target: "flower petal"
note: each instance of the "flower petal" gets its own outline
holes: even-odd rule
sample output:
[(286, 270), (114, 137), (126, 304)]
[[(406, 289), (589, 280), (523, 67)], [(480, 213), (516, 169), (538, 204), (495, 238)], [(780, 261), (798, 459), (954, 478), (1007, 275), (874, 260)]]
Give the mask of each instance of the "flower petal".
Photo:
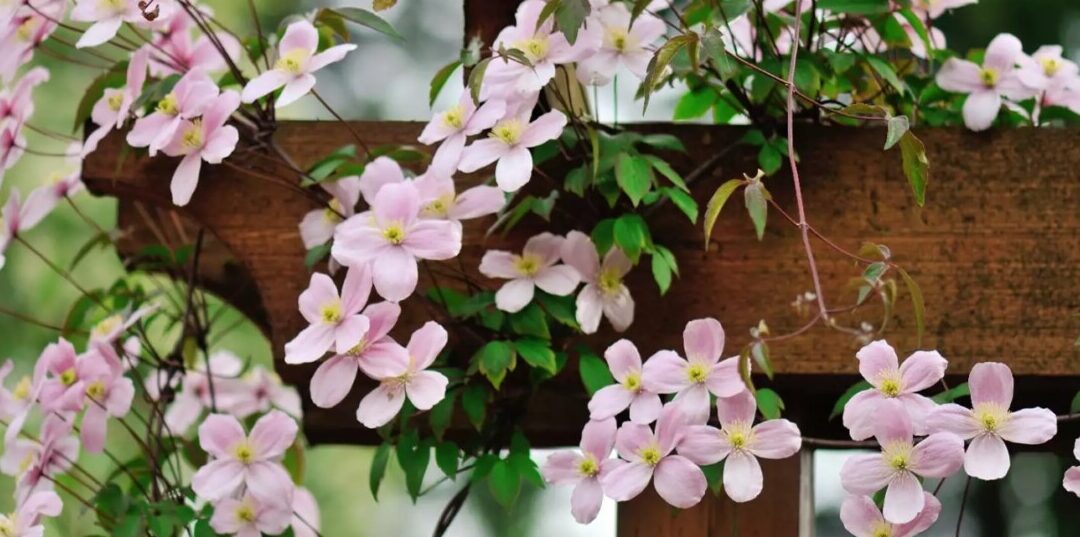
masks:
[(414, 256), (400, 247), (387, 248), (379, 257), (373, 260), (373, 267), (374, 285), (380, 296), (387, 300), (394, 302), (399, 302), (407, 298), (415, 291), (418, 280), (418, 269), (417, 262)]
[(198, 432), (200, 447), (209, 454), (215, 457), (227, 457), (231, 455), (230, 451), (232, 447), (246, 438), (246, 434), (243, 428), (236, 418), (223, 414), (210, 414), (200, 426)]
[(331, 408), (341, 402), (351, 390), (356, 378), (358, 367), (356, 359), (349, 356), (338, 355), (331, 358), (320, 365), (313, 375), (310, 382), (310, 396), (313, 403), (320, 408)]
[(680, 508), (689, 508), (700, 502), (707, 489), (707, 482), (703, 473), (699, 467), (684, 457), (674, 455), (663, 458), (655, 468), (654, 477), (654, 487), (662, 499), (671, 505)]
[(449, 381), (443, 374), (433, 371), (421, 371), (414, 374), (405, 389), (409, 400), (417, 410), (424, 411), (429, 410), (445, 398), (446, 387)]
[(213, 501), (232, 494), (241, 484), (244, 478), (244, 466), (236, 460), (228, 459), (219, 459), (210, 462), (199, 469), (192, 478), (192, 488), (198, 497), (208, 500)]
[(724, 459), (731, 451), (731, 446), (725, 439), (721, 431), (713, 427), (705, 425), (694, 425), (687, 428), (676, 448), (677, 453), (685, 457), (694, 463), (702, 466), (714, 464)]
[(498, 309), (509, 313), (515, 313), (521, 310), (533, 300), (535, 290), (535, 286), (532, 280), (526, 279), (515, 279), (507, 282), (496, 292), (495, 299), (496, 305)]
[(876, 408), (879, 403), (884, 400), (884, 396), (876, 389), (872, 387), (855, 394), (845, 405), (842, 418), (843, 427), (847, 428), (852, 439), (858, 441), (866, 440), (874, 435), (876, 419)]
[(982, 429), (975, 419), (972, 410), (953, 403), (939, 406), (927, 416), (927, 431), (931, 433), (940, 432), (950, 432), (957, 435), (966, 440), (975, 437)]
[(400, 389), (391, 389), (384, 385), (381, 385), (374, 390), (367, 394), (361, 401), (356, 413), (357, 420), (366, 427), (374, 429), (386, 424), (395, 417), (400, 410), (405, 400), (405, 391)]
[(760, 465), (756, 458), (750, 454), (743, 451), (735, 451), (727, 459), (724, 466), (723, 479), (725, 492), (734, 502), (741, 503), (752, 500), (760, 494), (763, 488), (763, 477)]
[(718, 362), (722, 354), (725, 336), (723, 328), (718, 320), (711, 318), (691, 320), (686, 326), (683, 333), (684, 348), (688, 362), (710, 366)]
[(892, 469), (884, 463), (881, 454), (854, 455), (846, 460), (840, 472), (841, 482), (844, 489), (850, 493), (870, 495), (875, 493), (887, 485), (892, 474)]
[(884, 501), (882, 513), (885, 519), (894, 524), (902, 524), (910, 522), (915, 519), (922, 510), (925, 504), (925, 498), (921, 483), (909, 472), (903, 472), (892, 479), (887, 488)]
[(634, 393), (630, 391), (620, 384), (613, 384), (602, 388), (595, 393), (589, 401), (588, 406), (590, 413), (590, 419), (595, 420), (603, 420), (613, 417), (627, 409), (634, 399)]
[(623, 382), (630, 375), (635, 373), (640, 374), (642, 369), (642, 363), (640, 355), (635, 345), (630, 341), (626, 339), (620, 339), (606, 349), (604, 357), (614, 378), (619, 382)]
[(572, 267), (568, 265), (556, 265), (542, 270), (537, 274), (534, 280), (537, 287), (550, 294), (557, 296), (565, 296), (571, 294), (577, 287), (581, 280), (580, 274)]
[(522, 146), (515, 146), (499, 158), (496, 165), (496, 181), (499, 188), (506, 192), (515, 192), (528, 183), (532, 175), (533, 161), (531, 154), (528, 149)]
[(769, 459), (783, 459), (798, 453), (801, 448), (801, 435), (797, 425), (785, 419), (776, 419), (763, 422), (753, 428), (753, 442), (748, 449), (754, 456)]
[(853, 495), (845, 499), (841, 506), (840, 517), (844, 527), (848, 532), (857, 537), (873, 537), (875, 531), (882, 526), (885, 520), (871, 497), (863, 495)]
[(859, 361), (859, 371), (862, 376), (875, 387), (879, 387), (882, 377), (896, 372), (899, 368), (898, 359), (895, 351), (885, 340), (877, 340), (863, 347), (856, 353), (856, 357)]
[(1008, 472), (1010, 465), (1010, 458), (1006, 445), (1000, 437), (990, 434), (984, 434), (974, 438), (971, 442), (964, 457), (964, 469), (969, 476), (985, 480), (994, 480), (1003, 478)]
[(571, 496), (571, 512), (575, 520), (581, 524), (587, 524), (593, 521), (599, 513), (603, 501), (604, 495), (602, 486), (598, 478), (589, 478), (580, 480), (575, 487)]
[(588, 422), (583, 429), (580, 445), (583, 452), (592, 454), (597, 460), (601, 461), (607, 459), (613, 449), (617, 432), (615, 419), (609, 419), (595, 420)]
[(674, 393), (689, 387), (690, 383), (687, 373), (688, 363), (674, 352), (669, 350), (662, 350), (651, 356), (645, 363), (643, 367), (643, 383), (646, 389), (652, 392), (662, 394)]
[(918, 443), (913, 450), (910, 465), (911, 470), (917, 474), (924, 477), (943, 478), (953, 474), (960, 469), (963, 463), (964, 453), (964, 441), (957, 435), (946, 432), (932, 434)]
[(969, 377), (969, 382), (972, 404), (977, 405), (984, 403), (994, 403), (1007, 410), (1012, 404), (1014, 383), (1012, 372), (1008, 366), (1002, 363), (982, 362), (972, 367)]
[(662, 410), (662, 402), (660, 396), (646, 391), (642, 389), (630, 404), (630, 420), (636, 423), (649, 424), (657, 420)]
[(653, 467), (641, 462), (629, 462), (618, 466), (601, 477), (601, 484), (606, 495), (618, 502), (628, 501), (639, 495), (647, 486), (653, 475)]
[(984, 90), (970, 93), (963, 106), (962, 113), (966, 127), (974, 131), (981, 131), (989, 128), (998, 115), (1002, 102), (1001, 96), (997, 92)]
[(948, 361), (937, 351), (916, 351), (906, 359), (900, 367), (903, 391), (908, 393), (917, 392), (928, 388), (941, 381), (944, 376)]

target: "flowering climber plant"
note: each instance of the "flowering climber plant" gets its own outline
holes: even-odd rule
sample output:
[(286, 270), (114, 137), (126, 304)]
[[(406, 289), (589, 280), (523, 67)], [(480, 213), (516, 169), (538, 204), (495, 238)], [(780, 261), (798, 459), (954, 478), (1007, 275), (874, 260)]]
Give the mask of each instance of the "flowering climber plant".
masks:
[[(435, 112), (411, 147), (372, 147), (346, 122), (355, 142), (304, 166), (274, 139), (278, 108), (310, 98), (344, 121), (318, 91), (322, 71), (354, 52), (348, 22), (397, 37), (377, 14), (357, 7), (321, 8), (265, 29), (252, 1), (255, 35), (242, 36), (215, 18), (212, 0), (13, 0), (0, 7), (0, 182), (26, 154), (63, 158), (65, 167), (25, 196), (9, 188), (0, 217), (0, 270), (9, 248), (24, 248), (80, 293), (61, 326), (15, 312), (0, 311), (60, 332), (25, 374), (10, 361), (0, 368), (0, 418), (6, 427), (0, 471), (17, 479), (15, 513), (0, 520), (3, 535), (42, 535), (44, 520), (79, 502), (106, 534), (134, 526), (154, 534), (319, 536), (319, 505), (302, 484), (302, 409), (337, 407), (355, 392), (355, 422), (382, 438), (370, 481), (376, 494), (394, 448), (411, 497), (422, 495), (431, 449), (448, 480), (471, 467), (471, 483), (485, 481), (498, 502), (510, 508), (523, 485), (573, 485), (569, 512), (580, 524), (594, 521), (604, 501), (629, 502), (652, 485), (661, 499), (677, 508), (692, 508), (712, 490), (744, 503), (765, 492), (761, 460), (790, 458), (821, 440), (803, 436), (808, 425), (781, 417), (783, 402), (770, 386), (769, 344), (819, 328), (840, 331), (862, 345), (850, 363), (864, 378), (837, 406), (854, 445), (877, 450), (850, 458), (840, 474), (847, 494), (839, 518), (854, 536), (914, 536), (936, 523), (943, 504), (923, 483), (964, 472), (971, 478), (1000, 479), (1010, 470), (1008, 443), (1038, 446), (1055, 437), (1059, 418), (1045, 408), (1013, 409), (1013, 374), (1005, 363), (978, 363), (961, 389), (944, 387), (948, 359), (934, 349), (915, 350), (903, 363), (884, 338), (895, 306), (897, 273), (910, 290), (920, 337), (926, 312), (917, 285), (884, 244), (855, 255), (809, 226), (799, 178), (794, 123), (884, 124), (918, 206), (925, 202), (930, 163), (911, 125), (1017, 126), (1080, 125), (1080, 69), (1051, 44), (1026, 55), (1018, 38), (1002, 33), (971, 57), (949, 51), (935, 18), (976, 0), (851, 2), (767, 1), (524, 0), (492, 43), (472, 42), (432, 80), (432, 102), (460, 67), (464, 84), (449, 108)], [(170, 162), (168, 200), (197, 214), (211, 192), (239, 173), (302, 194), (309, 204), (291, 239), (313, 274), (296, 301), (297, 333), (275, 334), (282, 365), (312, 364), (305, 400), (273, 373), (220, 344), (217, 305), (199, 285), (206, 229), (185, 246), (158, 245), (128, 259), (130, 273), (159, 272), (176, 279), (169, 288), (148, 288), (147, 279), (126, 277), (92, 290), (34, 246), (36, 226), (64, 201), (96, 232), (88, 247), (124, 238), (79, 212), (80, 164), (106, 147)], [(781, 212), (766, 185), (788, 160), (799, 212), (786, 216), (802, 235), (812, 286), (794, 305), (811, 319), (797, 330), (774, 336), (763, 319), (745, 341), (730, 341), (719, 318), (685, 319), (681, 349), (668, 349), (634, 332), (650, 316), (683, 312), (639, 310), (634, 300), (650, 293), (640, 282), (651, 275), (661, 296), (682, 283), (675, 237), (653, 218), (661, 210), (701, 226), (707, 247), (721, 209), (740, 188), (757, 240), (765, 240), (770, 206)], [(703, 208), (691, 193), (691, 184), (712, 171), (719, 159), (680, 171), (668, 159), (686, 148), (676, 136), (603, 123), (588, 90), (615, 86), (621, 78), (635, 84), (644, 108), (661, 86), (685, 89), (674, 118), (749, 124), (739, 142), (756, 153), (758, 170), (720, 185)], [(578, 376), (589, 396), (579, 450), (554, 452), (541, 466), (531, 459), (519, 412), (551, 380)], [(82, 98), (75, 124), (87, 128), (75, 141), (34, 124), (34, 91), (50, 79), (37, 54), (110, 63)], [(858, 298), (851, 308), (828, 308), (809, 234), (857, 263)], [(59, 154), (29, 147), (27, 130), (71, 141)], [(88, 470), (86, 458), (102, 456), (117, 465), (103, 482)], [(136, 448), (135, 459), (121, 463), (109, 441), (119, 437)], [(1068, 469), (1064, 488), (1080, 495), (1080, 469)], [(877, 299), (886, 313), (879, 321), (865, 307)], [(461, 253), (485, 251), (471, 267)], [(467, 440), (454, 442), (445, 435), (452, 427)], [(435, 530), (444, 533), (458, 504)], [(970, 393), (971, 409), (954, 402)], [(271, 166), (243, 164), (249, 156)]]

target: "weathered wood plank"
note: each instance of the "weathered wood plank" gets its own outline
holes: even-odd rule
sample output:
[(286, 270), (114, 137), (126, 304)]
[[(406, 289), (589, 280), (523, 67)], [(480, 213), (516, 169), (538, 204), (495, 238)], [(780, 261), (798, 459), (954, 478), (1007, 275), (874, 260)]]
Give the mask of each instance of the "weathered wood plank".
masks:
[[(925, 290), (927, 305), (927, 334), (923, 347), (939, 348), (951, 361), (950, 373), (962, 373), (978, 360), (1004, 360), (1021, 376), (1062, 376), (1080, 373), (1072, 342), (1080, 331), (1080, 220), (1076, 206), (1080, 187), (1080, 131), (1017, 129), (976, 134), (955, 130), (922, 130), (935, 171), (925, 208), (916, 207), (902, 175), (897, 153), (880, 151), (883, 131), (805, 126), (797, 134), (810, 219), (817, 229), (847, 249), (856, 250), (864, 239), (887, 244)], [(682, 326), (690, 319), (711, 315), (721, 319), (728, 331), (729, 353), (748, 341), (747, 330), (763, 317), (777, 334), (803, 324), (788, 303), (811, 286), (797, 230), (774, 212), (764, 241), (757, 242), (739, 201), (733, 201), (719, 220), (711, 253), (701, 251), (701, 232), (670, 207), (649, 218), (657, 242), (673, 247), (683, 272), (667, 296), (660, 300), (646, 265), (636, 269), (629, 280), (638, 304), (639, 320), (628, 335), (646, 352), (679, 347)], [(255, 280), (267, 320), (264, 327), (277, 350), (303, 326), (294, 304), (308, 279), (296, 225), (314, 203), (296, 192), (231, 167), (207, 167), (192, 204), (179, 212), (207, 226)], [(92, 191), (168, 207), (168, 181), (176, 161), (127, 158), (117, 172), (120, 140), (113, 136), (85, 163), (85, 178)], [(774, 367), (781, 375), (853, 375), (855, 342), (847, 335), (817, 327), (806, 335), (773, 346)], [(584, 395), (577, 391), (577, 374), (567, 374), (555, 397), (527, 405), (535, 424), (547, 419), (551, 442), (576, 443), (577, 419), (584, 419)], [(350, 141), (346, 128), (336, 123), (283, 123), (275, 140), (303, 165)], [(670, 155), (672, 163), (684, 174), (742, 136), (741, 127), (641, 126), (641, 130), (672, 130), (688, 144), (688, 156)], [(359, 441), (372, 436), (360, 435), (351, 415), (363, 387), (333, 411), (311, 410), (308, 431), (321, 440)], [(831, 307), (851, 304), (856, 295), (844, 286), (861, 268), (816, 240), (819, 264)], [(702, 204), (721, 181), (754, 170), (753, 151), (736, 149), (692, 189)], [(484, 250), (493, 247), (517, 248), (538, 224), (504, 239), (482, 239), (484, 222), (468, 227), (464, 266), (475, 269)], [(415, 123), (357, 123), (355, 127), (373, 143), (411, 143), (422, 126)], [(295, 181), (295, 174), (252, 149), (230, 159), (236, 166)], [(904, 353), (916, 347), (912, 315), (902, 292), (901, 307), (888, 335)], [(560, 231), (589, 226), (601, 216), (574, 210), (575, 222), (558, 213), (551, 226)], [(780, 205), (790, 211), (793, 206), (788, 178), (782, 173), (766, 182)], [(312, 370), (278, 364), (285, 379), (303, 386)], [(609, 331), (590, 339), (600, 348), (616, 338)], [(427, 313), (410, 307), (417, 322)], [(872, 322), (877, 311), (870, 307), (866, 314)]]

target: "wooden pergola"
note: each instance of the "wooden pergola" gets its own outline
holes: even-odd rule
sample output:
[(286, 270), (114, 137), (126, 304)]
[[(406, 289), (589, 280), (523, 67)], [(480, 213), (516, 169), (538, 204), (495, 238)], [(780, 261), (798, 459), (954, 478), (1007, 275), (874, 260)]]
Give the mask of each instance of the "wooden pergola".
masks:
[[(902, 173), (898, 153), (881, 151), (882, 129), (806, 126), (797, 129), (796, 139), (811, 222), (827, 236), (853, 250), (864, 240), (886, 244), (924, 289), (927, 315), (924, 348), (936, 348), (950, 360), (949, 375), (961, 380), (974, 362), (1006, 361), (1018, 376), (1018, 400), (1064, 410), (1077, 387), (1080, 363), (1072, 342), (1080, 332), (1080, 131), (1020, 129), (975, 134), (957, 129), (918, 129), (934, 170), (925, 208), (916, 206)], [(133, 228), (125, 246), (129, 253), (157, 240), (146, 230), (148, 214), (208, 230), (210, 238), (200, 269), (200, 282), (251, 317), (271, 340), (277, 371), (305, 397), (304, 433), (312, 443), (378, 444), (379, 438), (354, 420), (356, 404), (372, 385), (358, 385), (338, 407), (322, 410), (307, 402), (307, 384), (315, 367), (287, 366), (282, 360), (282, 346), (304, 326), (295, 304), (309, 277), (296, 224), (317, 204), (309, 196), (265, 182), (263, 174), (295, 180), (295, 171), (245, 150), (230, 159), (231, 166), (206, 167), (191, 204), (180, 209), (171, 205), (168, 182), (176, 163), (173, 159), (134, 157), (124, 150), (123, 136), (114, 134), (84, 163), (84, 180), (93, 193), (120, 198), (120, 227)], [(731, 208), (720, 218), (709, 253), (701, 248), (701, 230), (677, 214), (657, 214), (648, 220), (657, 241), (675, 251), (682, 274), (662, 300), (645, 267), (636, 268), (629, 282), (638, 303), (638, 319), (627, 334), (647, 354), (662, 348), (681, 348), (681, 330), (688, 320), (713, 315), (727, 328), (730, 355), (749, 340), (748, 330), (763, 318), (778, 331), (801, 325), (788, 302), (811, 286), (798, 230), (775, 217), (760, 243), (746, 217)], [(858, 378), (852, 337), (820, 328), (771, 346), (776, 379), (770, 385), (785, 397), (787, 414), (807, 435), (841, 438), (844, 430), (827, 418), (838, 395)], [(812, 535), (813, 513), (810, 450), (798, 458), (764, 463), (765, 485), (763, 496), (738, 508), (741, 537)], [(618, 508), (619, 536), (728, 535), (735, 503), (710, 495), (697, 507), (676, 513), (650, 490)], [(668, 156), (673, 166), (685, 173), (722, 151), (726, 156), (691, 188), (701, 207), (720, 182), (756, 169), (755, 154), (734, 147), (744, 128), (691, 125), (639, 126), (677, 134), (689, 151)], [(526, 403), (524, 429), (535, 446), (575, 445), (587, 417), (586, 398), (573, 364)], [(283, 122), (273, 138), (304, 168), (351, 140), (350, 130), (339, 122)], [(490, 44), (498, 30), (512, 22), (516, 1), (465, 0), (466, 40), (477, 35)], [(354, 122), (351, 126), (373, 145), (414, 144), (423, 124), (411, 122)], [(485, 222), (466, 227), (463, 265), (474, 272), (484, 251), (498, 247), (519, 249), (526, 232), (484, 238)], [(836, 296), (855, 296), (844, 285), (861, 270), (848, 259), (822, 250), (819, 261), (824, 287)], [(903, 354), (917, 348), (912, 311), (902, 298), (888, 340)], [(782, 172), (766, 181), (777, 202), (789, 211), (794, 205), (789, 176)], [(403, 331), (425, 320), (426, 310), (406, 307)], [(600, 351), (617, 338), (604, 330), (588, 340)], [(556, 217), (550, 227), (566, 232), (569, 226)], [(449, 434), (464, 434), (468, 425), (463, 419)], [(476, 183), (488, 177), (479, 173), (460, 180)]]

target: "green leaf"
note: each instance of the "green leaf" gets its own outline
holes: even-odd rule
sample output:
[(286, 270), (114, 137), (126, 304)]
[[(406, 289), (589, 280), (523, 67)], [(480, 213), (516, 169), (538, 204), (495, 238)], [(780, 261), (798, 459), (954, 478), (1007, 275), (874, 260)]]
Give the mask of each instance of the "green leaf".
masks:
[(903, 115), (899, 116), (891, 117), (887, 120), (887, 138), (883, 149), (888, 150), (898, 143), (904, 135), (908, 132), (910, 125), (908, 118)]
[(471, 424), (478, 430), (481, 428), (485, 420), (487, 399), (488, 399), (488, 390), (486, 386), (480, 382), (475, 382), (467, 385), (463, 390), (461, 400), (463, 409)]
[(770, 143), (765, 143), (760, 147), (758, 157), (758, 163), (761, 169), (768, 175), (774, 174), (782, 168), (783, 160), (783, 155), (780, 150)]
[(650, 97), (655, 88), (676, 54), (684, 47), (697, 45), (698, 37), (696, 33), (691, 32), (686, 34), (681, 34), (670, 39), (661, 46), (650, 60), (645, 77), (640, 88), (644, 97), (643, 109), (647, 109)]
[(495, 500), (503, 507), (509, 509), (514, 503), (520, 491), (521, 483), (520, 476), (507, 460), (499, 460), (492, 467), (488, 477), (489, 488)]
[(574, 298), (571, 296), (556, 296), (537, 290), (535, 299), (539, 302), (547, 314), (560, 323), (572, 328), (578, 328), (578, 324), (576, 319)]
[(776, 419), (780, 418), (785, 406), (778, 393), (771, 389), (763, 388), (756, 391), (755, 396), (757, 403), (758, 409), (767, 420)]
[(475, 104), (479, 105), (481, 88), (485, 73), (493, 58), (489, 57), (478, 62), (472, 69), (469, 74), (467, 85), (472, 99)]
[(768, 206), (767, 201), (770, 197), (768, 192), (765, 188), (763, 183), (759, 182), (754, 182), (746, 187), (744, 194), (745, 201), (745, 205), (754, 225), (757, 237), (760, 242), (763, 238), (766, 225)]
[(935, 403), (939, 404), (945, 404), (953, 402), (962, 397), (970, 396), (970, 389), (969, 384), (965, 382), (942, 392), (932, 397)]
[(607, 218), (597, 223), (594, 227), (590, 235), (597, 249), (599, 255), (602, 256), (614, 245), (614, 229), (615, 219)]
[(429, 99), (429, 106), (432, 106), (443, 88), (451, 76), (462, 64), (460, 60), (456, 60), (441, 68), (434, 76), (430, 82)]
[(862, 15), (886, 13), (890, 10), (889, 0), (819, 0), (817, 4), (818, 8), (838, 13), (857, 14)]
[(433, 434), (437, 440), (442, 440), (444, 435), (450, 424), (453, 414), (454, 405), (457, 393), (456, 391), (450, 391), (443, 399), (433, 407), (429, 413), (429, 419)]
[(719, 497), (723, 489), (723, 472), (724, 464), (722, 460), (721, 462), (701, 467), (701, 469), (706, 478), (707, 483), (711, 492), (716, 496)]
[(669, 163), (662, 159), (653, 155), (644, 155), (644, 157), (656, 171), (669, 180), (673, 184), (684, 192), (689, 192), (689, 188), (682, 177), (671, 167)]
[(750, 353), (754, 360), (770, 380), (774, 378), (774, 372), (771, 363), (768, 345), (763, 341), (755, 341), (751, 347)]
[(614, 237), (615, 243), (627, 256), (633, 263), (637, 263), (642, 251), (648, 243), (648, 228), (643, 218), (639, 215), (631, 213), (620, 217), (615, 221), (614, 230)]
[(923, 19), (919, 16), (909, 7), (905, 7), (898, 12), (908, 23), (922, 42), (927, 53), (929, 55), (935, 48), (930, 38), (930, 35), (926, 27)]
[(894, 266), (901, 276), (910, 295), (913, 308), (913, 314), (915, 318), (917, 335), (917, 347), (922, 347), (922, 343), (925, 326), (925, 305), (922, 291), (917, 283), (904, 269), (899, 266)]
[(633, 0), (633, 6), (631, 12), (631, 18), (630, 20), (631, 24), (645, 11), (649, 4), (650, 4), (651, 0)]
[(377, 449), (373, 458), (369, 476), (369, 485), (374, 499), (378, 501), (378, 492), (385, 474), (387, 468), (392, 446), (390, 443), (384, 442)]
[(641, 138), (641, 142), (654, 148), (671, 151), (686, 152), (685, 146), (679, 138), (673, 135), (660, 133), (647, 135)]
[(863, 273), (862, 278), (868, 283), (872, 285), (876, 284), (880, 279), (887, 269), (887, 265), (883, 262), (874, 262), (867, 266)]
[(584, 385), (590, 397), (598, 390), (615, 382), (608, 367), (607, 363), (587, 348), (583, 346), (578, 346), (579, 358), (579, 371)]
[(352, 7), (341, 7), (334, 10), (347, 20), (352, 22), (379, 32), (398, 41), (404, 41), (404, 38), (386, 21), (374, 13), (365, 9)]
[(1079, 390), (1072, 400), (1070, 404), (1070, 414), (1074, 414), (1080, 412), (1080, 392)]
[(549, 343), (540, 339), (526, 338), (515, 340), (514, 345), (518, 353), (524, 361), (533, 367), (539, 368), (554, 374), (556, 371), (556, 356)]
[(452, 480), (455, 479), (458, 471), (459, 453), (459, 448), (457, 444), (452, 441), (443, 441), (436, 445), (435, 454), (436, 464), (444, 473), (448, 477)]
[(891, 86), (901, 95), (905, 94), (907, 87), (900, 79), (891, 65), (887, 62), (875, 56), (866, 55), (864, 58), (871, 67)]
[(650, 162), (642, 156), (627, 153), (623, 153), (618, 156), (615, 172), (618, 184), (630, 199), (634, 206), (637, 206), (645, 195), (652, 187), (654, 176)]
[(903, 170), (915, 196), (916, 201), (920, 207), (924, 205), (927, 185), (930, 179), (930, 164), (926, 154), (924, 144), (910, 130), (901, 137), (899, 144), (901, 151)]
[(706, 86), (694, 89), (682, 95), (676, 105), (673, 115), (674, 120), (684, 120), (700, 118), (708, 112), (718, 97), (716, 93), (711, 87)]
[(716, 68), (719, 73), (722, 80), (726, 81), (737, 75), (740, 67), (736, 60), (732, 59), (728, 54), (725, 47), (723, 34), (716, 28), (709, 28), (702, 39), (702, 48), (706, 55)]
[(591, 5), (589, 0), (559, 0), (559, 5), (555, 12), (555, 18), (559, 28), (566, 37), (568, 42), (572, 45), (575, 43), (580, 29), (585, 22), (591, 11)]
[(540, 488), (544, 488), (544, 480), (535, 462), (529, 456), (528, 451), (524, 452), (512, 452), (507, 460), (511, 467), (523, 478), (535, 486)]
[(407, 491), (414, 502), (419, 496), (422, 489), (423, 479), (430, 461), (432, 444), (429, 439), (420, 441), (417, 431), (413, 430), (400, 436), (396, 449), (396, 455), (400, 466), (405, 474), (406, 487)]
[(743, 185), (745, 181), (741, 179), (731, 179), (722, 184), (714, 193), (707, 204), (704, 223), (705, 245), (706, 252), (710, 242), (711, 234), (720, 213), (725, 204), (737, 188)]
[(479, 350), (473, 358), (474, 362), (478, 360), (479, 371), (486, 376), (495, 389), (499, 389), (508, 372), (513, 369), (513, 365), (516, 355), (514, 347), (506, 341), (491, 341)]
[(530, 304), (522, 310), (509, 315), (509, 320), (512, 331), (516, 334), (524, 336), (532, 336), (543, 339), (550, 339), (551, 336), (544, 312), (539, 305), (534, 302)]
[(853, 385), (846, 390), (835, 403), (829, 416), (829, 420), (834, 419), (842, 414), (847, 403), (857, 394), (867, 389), (871, 389), (873, 387), (868, 381), (862, 380)]
[(220, 537), (220, 535), (215, 532), (210, 525), (208, 517), (200, 520), (195, 524), (194, 533), (194, 537)]
[(672, 188), (666, 188), (662, 190), (672, 201), (686, 216), (690, 220), (691, 224), (696, 224), (699, 209), (696, 201), (688, 193)]
[(328, 242), (314, 247), (306, 252), (304, 262), (306, 267), (310, 269), (329, 255), (331, 250), (331, 244), (328, 240)]
[(672, 271), (666, 259), (662, 255), (654, 254), (651, 257), (651, 265), (652, 273), (657, 284), (661, 295), (664, 295), (669, 290), (672, 280)]

